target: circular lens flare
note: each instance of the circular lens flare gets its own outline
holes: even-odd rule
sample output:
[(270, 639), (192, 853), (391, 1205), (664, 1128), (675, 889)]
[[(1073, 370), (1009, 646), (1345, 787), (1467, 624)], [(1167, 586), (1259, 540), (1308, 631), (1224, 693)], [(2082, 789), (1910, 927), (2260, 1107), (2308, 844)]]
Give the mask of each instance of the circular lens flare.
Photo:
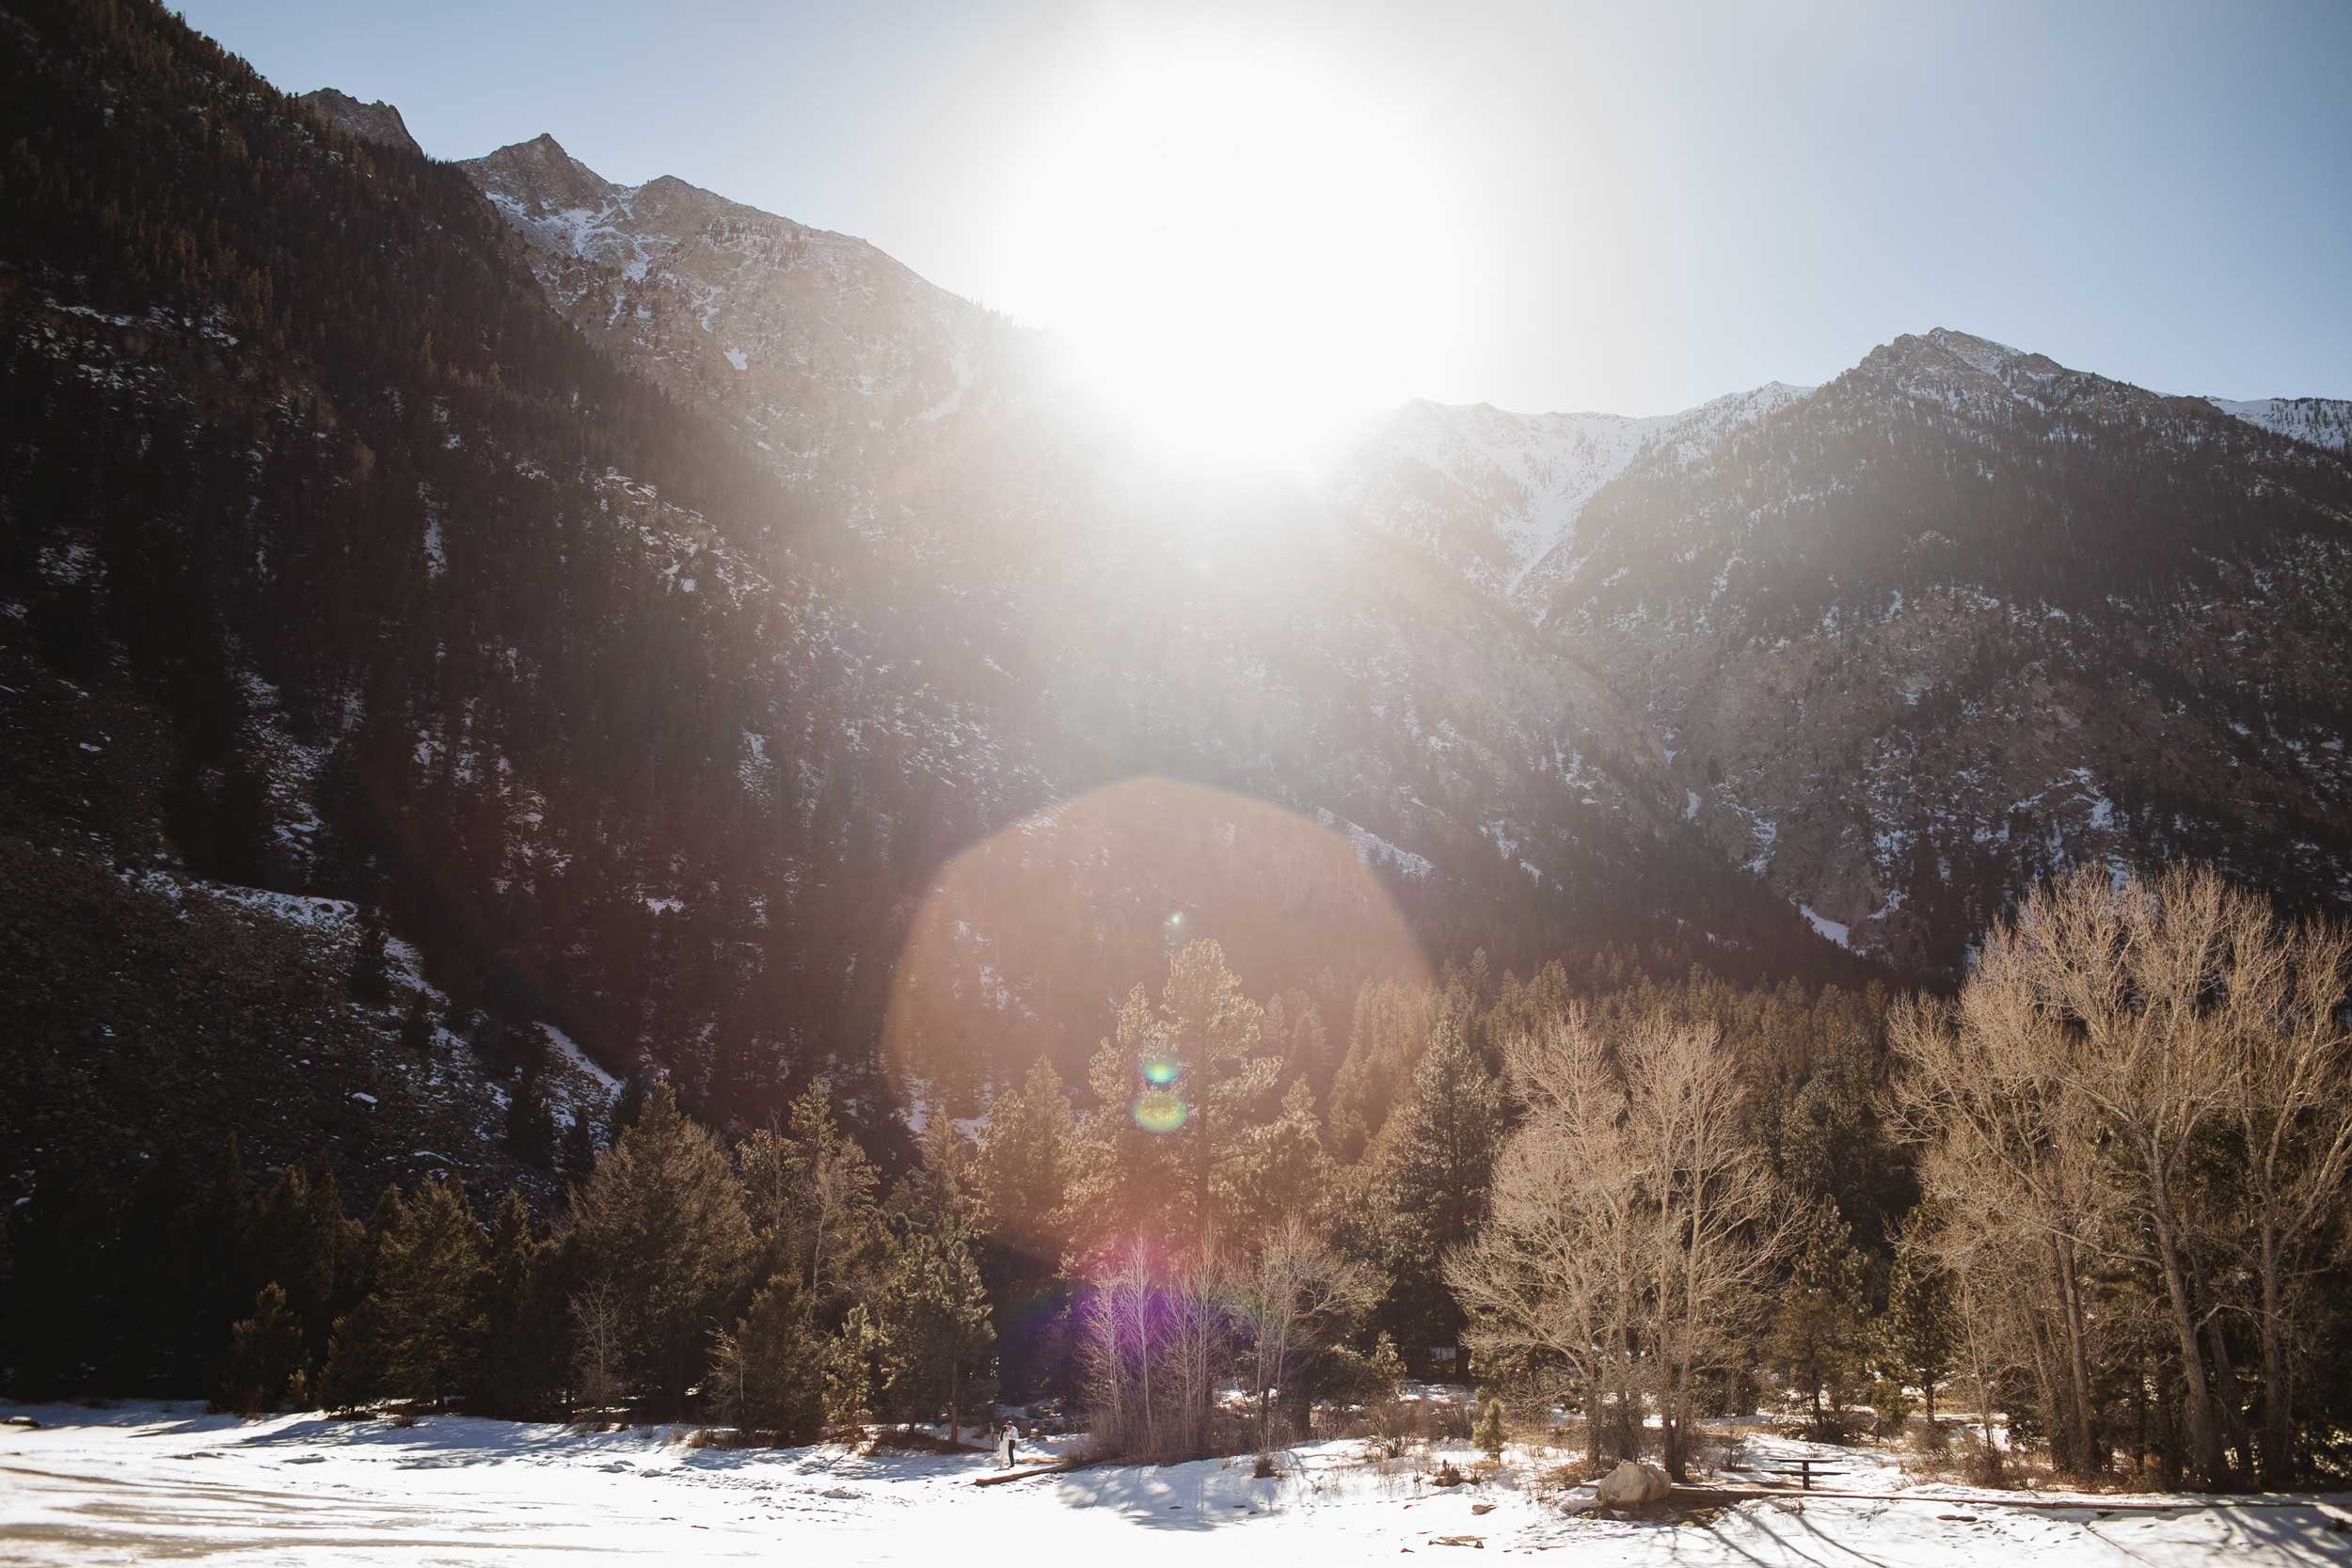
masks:
[[(944, 868), (911, 923), (893, 977), (883, 1046), (892, 1080), (909, 1101), (987, 1105), (991, 1085), (1015, 1084), (1044, 1054), (1067, 1082), (1083, 1082), (1091, 1054), (1116, 1027), (1120, 1001), (1140, 981), (1156, 988), (1184, 942), (1215, 931), (1231, 958), (1273, 992), (1325, 985), (1343, 997), (1375, 980), (1423, 983), (1431, 973), (1393, 897), (1343, 832), (1245, 795), (1142, 776), (1062, 802), (965, 849)], [(1190, 1101), (1192, 1043), (1169, 1030), (1132, 1039), (1124, 1053), (1129, 1100), (1147, 1087), (1172, 1088)], [(1058, 1250), (1063, 1239), (1037, 1217), (1023, 1244)], [(1151, 1085), (1141, 1069), (1162, 1056), (1180, 1068), (1171, 1085)]]
[(1184, 1069), (1182, 1062), (1173, 1056), (1157, 1055), (1144, 1058), (1139, 1062), (1139, 1069), (1146, 1082), (1154, 1087), (1166, 1087), (1172, 1085), (1182, 1076)]
[(1130, 1112), (1136, 1125), (1145, 1132), (1155, 1133), (1171, 1132), (1181, 1128), (1188, 1117), (1188, 1108), (1181, 1097), (1168, 1088), (1154, 1087), (1146, 1089), (1136, 1096)]

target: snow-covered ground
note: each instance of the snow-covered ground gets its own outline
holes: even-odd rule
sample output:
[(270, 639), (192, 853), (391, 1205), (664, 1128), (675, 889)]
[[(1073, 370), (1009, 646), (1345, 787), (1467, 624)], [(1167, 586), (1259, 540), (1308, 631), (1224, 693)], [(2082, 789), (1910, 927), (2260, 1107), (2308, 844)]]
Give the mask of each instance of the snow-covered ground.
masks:
[[(1914, 1501), (1772, 1498), (1681, 1526), (1575, 1519), (1562, 1504), (1578, 1494), (1535, 1491), (1536, 1463), (1514, 1463), (1488, 1483), (1438, 1489), (1409, 1461), (1368, 1464), (1359, 1443), (1323, 1443), (1286, 1455), (1281, 1477), (1255, 1481), (1248, 1459), (1144, 1468), (1104, 1468), (972, 1487), (993, 1465), (985, 1455), (862, 1455), (833, 1446), (777, 1451), (690, 1447), (680, 1428), (603, 1433), (433, 1417), (411, 1428), (291, 1415), (248, 1423), (187, 1405), (106, 1409), (0, 1407), (40, 1419), (40, 1429), (0, 1427), (0, 1561), (39, 1564), (200, 1557), (237, 1561), (503, 1563), (575, 1552), (680, 1562), (756, 1558), (800, 1563), (1212, 1563), (1216, 1564), (1355, 1562), (1448, 1546), (1572, 1552), (1574, 1561), (1667, 1568), (1788, 1563), (1886, 1568), (1970, 1563), (2093, 1565), (2313, 1564), (2352, 1560), (2344, 1499), (2301, 1499), (2283, 1507), (2217, 1508), (2189, 1500), (2165, 1512), (2008, 1508), (1965, 1489), (1942, 1489)], [(1852, 1462), (1843, 1485), (1878, 1490), (1901, 1484), (1881, 1460), (1826, 1449)]]

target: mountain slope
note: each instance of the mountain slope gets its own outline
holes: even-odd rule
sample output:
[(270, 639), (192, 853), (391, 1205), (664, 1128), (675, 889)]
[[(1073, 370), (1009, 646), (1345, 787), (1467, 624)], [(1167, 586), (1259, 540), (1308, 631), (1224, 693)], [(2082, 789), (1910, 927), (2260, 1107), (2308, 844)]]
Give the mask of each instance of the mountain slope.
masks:
[[(0, 135), (18, 150), (0, 195), (0, 362), (9, 415), (1, 445), (0, 728), (22, 741), (0, 814), (12, 841), (72, 858), (71, 890), (177, 904), (172, 889), (265, 889), (381, 904), (484, 1050), (476, 1072), (512, 1078), (502, 1041), (536, 1020), (562, 1021), (618, 1072), (651, 1049), (703, 1097), (736, 1085), (749, 1107), (824, 1066), (842, 991), (759, 959), (755, 931), (786, 950), (843, 923), (844, 894), (807, 887), (819, 841), (851, 880), (884, 857), (879, 844), (839, 852), (840, 816), (786, 796), (844, 797), (866, 754), (822, 705), (862, 704), (894, 716), (915, 753), (957, 737), (952, 711), (900, 684), (788, 547), (795, 503), (728, 434), (617, 368), (551, 313), (496, 216), (458, 171), (337, 132), (157, 9), (24, 7), (5, 9)], [(115, 1003), (134, 980), (103, 942), (73, 950), (83, 964), (10, 991), (5, 1033), (68, 1062), (87, 1020), (134, 1016), (154, 1038), (121, 1042), (122, 1054), (184, 1042), (192, 1068), (252, 1085), (254, 1025), (199, 982), (211, 959), (199, 926), (164, 919), (151, 972), (181, 976), (148, 1004)], [(717, 942), (660, 917), (693, 867), (717, 866), (742, 881), (808, 889)], [(310, 989), (271, 1027), (296, 1039), (368, 1033), (335, 989)], [(332, 940), (295, 930), (262, 968), (340, 970)], [(161, 1101), (156, 1138), (220, 1136), (195, 1098)], [(870, 1059), (850, 1051), (840, 1068), (844, 1099), (886, 1115)], [(10, 878), (4, 914), (20, 930), (47, 917), (32, 883)], [(40, 1098), (8, 1096), (11, 1148), (60, 1153), (24, 1125)], [(761, 1023), (738, 1042), (714, 1036), (721, 1004)]]
[(1580, 518), (1581, 558), (1548, 600), (1546, 627), (1565, 651), (1590, 662), (1668, 735), (1692, 818), (1718, 845), (1862, 944), (1943, 963), (2015, 887), (2056, 865), (2090, 859), (2142, 863), (2183, 854), (2214, 858), (2293, 901), (2334, 901), (2352, 894), (2352, 777), (2343, 752), (2352, 716), (2338, 680), (2352, 591), (2352, 473), (2339, 456), (2234, 419), (2203, 400), (2166, 397), (1962, 334), (1940, 331), (1890, 343), (1828, 387), (1687, 462), (1662, 453), (1631, 464)]
[(2256, 426), (2341, 452), (2352, 446), (2352, 400), (2315, 398), (2270, 398), (2234, 403), (2217, 398), (2208, 400), (2224, 412)]
[(682, 398), (708, 404), (735, 424), (787, 479), (803, 483), (864, 474), (944, 416), (957, 411), (1007, 329), (975, 307), (930, 285), (866, 242), (808, 227), (731, 201), (670, 176), (629, 187), (604, 181), (546, 135), (460, 166), (527, 245), (530, 263), (556, 309), (619, 361)]
[(1705, 449), (1726, 432), (1804, 395), (1809, 389), (1773, 383), (1677, 414), (1641, 418), (1597, 413), (1520, 415), (1486, 405), (1453, 406), (1416, 401), (1379, 422), (1343, 459), (1330, 486), (1334, 504), (1385, 532), (1408, 540), (1482, 588), (1541, 602), (1545, 587), (1573, 560), (1575, 518), (1594, 496), (1647, 448), (1663, 445), (1687, 453)]

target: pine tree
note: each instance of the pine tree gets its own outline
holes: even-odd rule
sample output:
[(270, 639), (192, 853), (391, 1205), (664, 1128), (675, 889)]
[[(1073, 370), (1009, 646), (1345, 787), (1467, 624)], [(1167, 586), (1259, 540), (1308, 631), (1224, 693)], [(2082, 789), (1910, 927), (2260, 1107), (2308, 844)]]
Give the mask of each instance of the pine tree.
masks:
[(1901, 1379), (1921, 1389), (1930, 1424), (1934, 1423), (1936, 1387), (1948, 1380), (1959, 1358), (1963, 1332), (1953, 1279), (1930, 1249), (1931, 1214), (1924, 1204), (1899, 1232), (1889, 1283), (1883, 1348), (1886, 1359)]
[(888, 1263), (880, 1296), (878, 1330), (884, 1392), (907, 1420), (945, 1411), (951, 1433), (961, 1432), (961, 1416), (969, 1401), (993, 1399), (993, 1389), (983, 1385), (994, 1341), (987, 1296), (962, 1226), (951, 1217), (910, 1225)]
[(353, 1412), (385, 1396), (386, 1379), (381, 1303), (374, 1291), (389, 1243), (406, 1222), (406, 1207), (396, 1185), (386, 1184), (365, 1227), (357, 1252), (355, 1286), (362, 1292), (357, 1304), (334, 1321), (318, 1390), (328, 1408)]
[(561, 1327), (548, 1308), (542, 1258), (548, 1249), (536, 1238), (531, 1212), (518, 1192), (509, 1189), (497, 1213), (479, 1273), (475, 1311), (483, 1329), (468, 1405), (469, 1413), (515, 1418), (543, 1418), (560, 1414), (558, 1391), (562, 1383)]
[(611, 1134), (616, 1140), (626, 1129), (634, 1125), (644, 1109), (650, 1091), (644, 1076), (639, 1072), (632, 1072), (623, 1084), (613, 1107), (611, 1119)]
[(483, 1326), (477, 1308), (480, 1247), (476, 1227), (455, 1179), (422, 1181), (403, 1208), (399, 1223), (384, 1242), (377, 1259), (373, 1328), (378, 1335), (377, 1361), (385, 1395), (437, 1404), (466, 1386)]
[(1223, 1219), (1224, 1232), (1245, 1245), (1273, 1230), (1288, 1218), (1315, 1216), (1328, 1199), (1330, 1169), (1308, 1083), (1304, 1078), (1294, 1080), (1285, 1092), (1278, 1120), (1247, 1129), (1220, 1160), (1216, 1178), (1216, 1210)]
[(280, 1407), (290, 1391), (300, 1392), (303, 1385), (303, 1340), (300, 1323), (288, 1306), (286, 1292), (273, 1281), (257, 1292), (254, 1315), (232, 1325), (230, 1351), (218, 1403), (250, 1417)]
[(1824, 1196), (1816, 1205), (1803, 1232), (1800, 1250), (1770, 1334), (1771, 1350), (1793, 1391), (1808, 1398), (1816, 1432), (1831, 1439), (1841, 1430), (1842, 1412), (1862, 1374), (1867, 1348), (1862, 1260), (1834, 1199)]
[(1505, 1445), (1504, 1412), (1500, 1399), (1488, 1399), (1472, 1433), (1474, 1445), (1491, 1460), (1499, 1461)]
[(981, 1224), (990, 1233), (1009, 1239), (1031, 1259), (1049, 1264), (1057, 1258), (1057, 1223), (1067, 1201), (1071, 1172), (1072, 1107), (1061, 1080), (1049, 1061), (1041, 1058), (1031, 1067), (1019, 1087), (996, 1096), (981, 1138), (976, 1174)]
[(1104, 1041), (1089, 1063), (1089, 1083), (1098, 1103), (1078, 1125), (1071, 1203), (1079, 1250), (1097, 1254), (1143, 1234), (1165, 1245), (1187, 1245), (1218, 1227), (1216, 1175), (1221, 1164), (1237, 1153), (1252, 1127), (1269, 1112), (1281, 1063), (1263, 1051), (1263, 1008), (1244, 994), (1217, 942), (1200, 939), (1176, 954), (1157, 1005), (1141, 985), (1133, 990), (1112, 1037)]
[(1389, 1217), (1385, 1247), (1392, 1285), (1382, 1315), (1413, 1344), (1459, 1346), (1462, 1316), (1439, 1272), (1446, 1251), (1470, 1240), (1485, 1216), (1488, 1188), (1503, 1132), (1502, 1087), (1470, 1042), (1465, 1019), (1451, 1010), (1439, 1012), (1433, 1038), (1414, 1074), (1412, 1097), (1383, 1132), (1379, 1188), (1383, 1212)]
[(562, 1135), (561, 1166), (564, 1173), (574, 1178), (584, 1178), (594, 1171), (596, 1148), (591, 1111), (586, 1106), (577, 1106)]
[(400, 1044), (405, 1053), (418, 1061), (429, 1060), (434, 1037), (434, 1030), (427, 993), (420, 987), (412, 994), (410, 1003), (405, 1014), (400, 1036)]
[(309, 1170), (301, 1164), (289, 1164), (264, 1191), (257, 1194), (248, 1212), (236, 1261), (245, 1285), (279, 1284), (296, 1303), (307, 1303), (326, 1291), (335, 1254), (315, 1232), (313, 1212), (309, 1194)]
[(1374, 1350), (1366, 1359), (1367, 1372), (1380, 1399), (1395, 1399), (1400, 1392), (1407, 1375), (1406, 1369), (1391, 1335), (1384, 1330), (1376, 1336)]
[(1000, 1352), (999, 1373), (1004, 1387), (1027, 1397), (1050, 1383), (1069, 1360), (1055, 1354), (1054, 1342), (1065, 1321), (1057, 1308), (1068, 1297), (1058, 1271), (1067, 1235), (1067, 1211), (1073, 1170), (1073, 1115), (1061, 1080), (1049, 1062), (1041, 1059), (1031, 1067), (1019, 1086), (1000, 1093), (991, 1104), (976, 1164), (979, 1266), (993, 1307)]
[(651, 1090), (640, 1118), (599, 1156), (592, 1179), (573, 1190), (571, 1208), (578, 1267), (584, 1282), (608, 1281), (618, 1303), (623, 1373), (651, 1393), (666, 1413), (680, 1408), (689, 1383), (703, 1365), (709, 1334), (745, 1278), (755, 1243), (739, 1185), (715, 1138), (678, 1110), (675, 1094), (664, 1084)]
[(879, 1179), (863, 1150), (835, 1121), (822, 1085), (813, 1084), (791, 1103), (787, 1132), (762, 1128), (743, 1142), (737, 1154), (752, 1228), (761, 1246), (766, 1270), (790, 1274), (812, 1297), (813, 1309), (823, 1314), (834, 1308), (842, 1287), (879, 1237), (881, 1217), (875, 1196)]
[(1384, 1126), (1396, 1102), (1409, 1086), (1409, 1071), (1432, 1036), (1437, 995), (1431, 987), (1383, 979), (1363, 985), (1356, 999), (1345, 1053), (1335, 1069), (1328, 1099), (1330, 1143), (1334, 1155), (1349, 1163), (1362, 1157), (1373, 1135)]
[(872, 1419), (872, 1393), (875, 1378), (872, 1363), (879, 1334), (865, 1305), (852, 1305), (840, 1328), (825, 1343), (821, 1363), (823, 1382), (822, 1406), (825, 1424), (835, 1427), (857, 1426)]
[(370, 907), (363, 915), (361, 930), (349, 978), (349, 988), (355, 999), (378, 1006), (389, 1000), (390, 995), (386, 949), (387, 936), (380, 909)]
[(805, 1294), (789, 1278), (771, 1281), (755, 1295), (746, 1315), (715, 1336), (708, 1382), (718, 1415), (745, 1433), (782, 1442), (804, 1441), (825, 1421), (827, 1351), (825, 1338), (813, 1320)]
[(517, 1157), (539, 1169), (551, 1169), (554, 1164), (556, 1140), (553, 1114), (535, 1063), (526, 1062), (509, 1096), (505, 1127), (505, 1144)]
[(916, 1215), (932, 1225), (950, 1222), (968, 1229), (977, 1222), (979, 1211), (977, 1145), (953, 1119), (941, 1113), (927, 1118), (918, 1138), (915, 1165), (893, 1187), (889, 1206), (898, 1212)]
[(1914, 1201), (1908, 1164), (1893, 1148), (1880, 1111), (1879, 1084), (1871, 1067), (1874, 1055), (1858, 1022), (1838, 1018), (1828, 1022), (1825, 1039), (1817, 1035), (1805, 1041), (1813, 1058), (1802, 1085), (1796, 1088), (1770, 1131), (1774, 1166), (1805, 1202), (1824, 1194), (1834, 1198), (1853, 1227), (1858, 1246), (1882, 1247), (1891, 1227), (1890, 1217)]
[(389, 1240), (405, 1222), (406, 1206), (400, 1189), (389, 1182), (381, 1191), (364, 1228), (365, 1236), (363, 1249), (368, 1274), (368, 1286), (373, 1289), (375, 1266)]
[(188, 1305), (215, 1325), (233, 1320), (262, 1281), (252, 1280), (245, 1271), (257, 1221), (254, 1196), (243, 1165), (240, 1137), (232, 1129), (225, 1142), (212, 1178), (192, 1219), (191, 1230), (203, 1246), (191, 1254), (194, 1300)]

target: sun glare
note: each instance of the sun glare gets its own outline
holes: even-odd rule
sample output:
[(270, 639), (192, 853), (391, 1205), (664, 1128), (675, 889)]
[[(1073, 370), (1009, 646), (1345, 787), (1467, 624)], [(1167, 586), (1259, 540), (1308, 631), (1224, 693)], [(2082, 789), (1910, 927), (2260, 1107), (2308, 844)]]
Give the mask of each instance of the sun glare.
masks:
[(1043, 320), (1083, 386), (1142, 440), (1190, 459), (1269, 460), (1311, 449), (1367, 410), (1412, 395), (1411, 378), (1453, 331), (1457, 307), (1453, 237), (1432, 149), (1418, 145), (1393, 92), (1331, 60), (1230, 31), (1220, 34), (1125, 31), (1042, 111), (1012, 222), (1044, 307)]

